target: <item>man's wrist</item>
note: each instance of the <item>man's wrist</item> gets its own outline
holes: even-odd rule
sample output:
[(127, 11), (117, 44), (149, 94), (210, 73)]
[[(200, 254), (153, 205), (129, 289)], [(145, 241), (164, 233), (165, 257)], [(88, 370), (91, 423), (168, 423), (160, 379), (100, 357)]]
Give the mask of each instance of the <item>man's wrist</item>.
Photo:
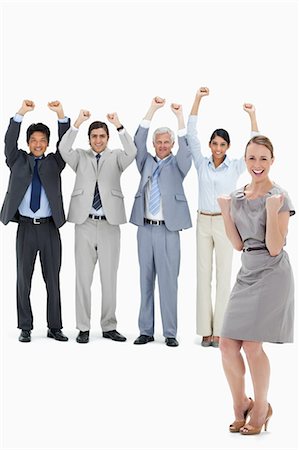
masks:
[(119, 126), (116, 126), (116, 128), (118, 132), (124, 129), (124, 126), (120, 124)]

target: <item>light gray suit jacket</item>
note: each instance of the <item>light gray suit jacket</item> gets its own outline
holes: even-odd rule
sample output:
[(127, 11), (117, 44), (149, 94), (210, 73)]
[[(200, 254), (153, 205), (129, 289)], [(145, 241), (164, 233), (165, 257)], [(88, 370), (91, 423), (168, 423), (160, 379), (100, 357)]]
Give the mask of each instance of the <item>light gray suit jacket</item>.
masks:
[(108, 222), (113, 225), (118, 225), (126, 222), (126, 217), (123, 196), (120, 183), (120, 178), (123, 171), (131, 164), (135, 157), (137, 150), (132, 139), (125, 130), (119, 134), (124, 150), (119, 149), (113, 150), (106, 148), (100, 159), (97, 168), (97, 162), (92, 149), (86, 150), (72, 148), (73, 144), (78, 132), (76, 128), (70, 128), (63, 137), (59, 145), (59, 150), (61, 155), (64, 160), (76, 173), (76, 177), (74, 189), (71, 198), (67, 221), (79, 224), (84, 223), (90, 213), (93, 201), (96, 181), (98, 184), (102, 203), (106, 218)]
[[(190, 150), (188, 148), (188, 143), (186, 136), (178, 137), (179, 147), (177, 154), (170, 156), (165, 165), (161, 169), (159, 177), (159, 187), (161, 195), (165, 225), (168, 230), (173, 231), (190, 228), (192, 226), (189, 208), (182, 184), (184, 179), (192, 164), (192, 158)], [(136, 132), (134, 140), (138, 150), (136, 158), (137, 167), (141, 175), (141, 180), (135, 199), (130, 219), (131, 223), (140, 226), (144, 226), (145, 210), (145, 188), (157, 166), (156, 160), (147, 150), (146, 143), (149, 129), (140, 126)]]

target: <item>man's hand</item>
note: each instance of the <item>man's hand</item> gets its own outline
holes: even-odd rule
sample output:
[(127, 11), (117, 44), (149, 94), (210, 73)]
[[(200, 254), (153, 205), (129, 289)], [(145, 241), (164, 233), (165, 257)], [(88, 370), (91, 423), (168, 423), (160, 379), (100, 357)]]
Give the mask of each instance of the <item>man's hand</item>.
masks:
[(26, 99), (24, 100), (23, 100), (21, 108), (18, 110), (17, 114), (23, 115), (24, 116), (27, 112), (32, 111), (34, 110), (35, 106), (34, 102), (30, 100)]
[(82, 123), (90, 118), (91, 114), (88, 110), (85, 110), (81, 109), (79, 115), (74, 124), (75, 129), (76, 128), (79, 128)]
[(60, 101), (56, 100), (56, 101), (49, 102), (48, 105), (49, 109), (57, 113), (58, 119), (63, 119), (65, 117), (62, 105)]
[(118, 116), (116, 112), (112, 113), (108, 113), (107, 116), (108, 121), (113, 124), (117, 128), (121, 127), (121, 124), (119, 120)]
[(161, 98), (161, 97), (156, 96), (152, 101), (151, 106), (156, 110), (164, 106), (166, 101), (166, 100)]
[(176, 116), (179, 116), (183, 114), (182, 105), (174, 103), (171, 104), (171, 109)]
[(208, 96), (209, 94), (209, 88), (205, 87), (201, 87), (197, 90), (196, 95), (197, 97), (201, 98), (205, 96)]

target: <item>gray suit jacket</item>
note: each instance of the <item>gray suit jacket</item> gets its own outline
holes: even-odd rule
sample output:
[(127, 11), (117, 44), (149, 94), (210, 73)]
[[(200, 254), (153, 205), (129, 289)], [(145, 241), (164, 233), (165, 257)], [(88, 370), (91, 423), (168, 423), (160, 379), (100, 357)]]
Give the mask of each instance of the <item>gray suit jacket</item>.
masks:
[[(182, 183), (191, 166), (192, 161), (191, 153), (188, 148), (188, 142), (185, 136), (178, 137), (179, 147), (177, 154), (170, 156), (170, 160), (161, 169), (159, 177), (159, 187), (162, 200), (165, 225), (169, 231), (174, 231), (190, 228), (192, 226), (190, 214)], [(149, 129), (139, 126), (134, 139), (137, 149), (136, 161), (138, 169), (141, 175), (141, 179), (134, 203), (130, 219), (131, 223), (140, 226), (144, 226), (145, 208), (145, 189), (157, 166), (156, 160), (147, 150), (146, 143)]]
[(65, 134), (60, 143), (59, 148), (60, 153), (65, 162), (76, 172), (76, 177), (74, 189), (71, 198), (67, 221), (78, 224), (82, 224), (88, 217), (92, 206), (96, 181), (98, 182), (103, 208), (108, 222), (113, 225), (118, 225), (126, 222), (126, 217), (124, 205), (124, 197), (121, 190), (120, 179), (122, 173), (131, 163), (134, 159), (137, 151), (132, 139), (126, 131), (119, 134), (124, 150), (117, 149), (115, 150), (106, 149), (100, 159), (97, 168), (97, 162), (92, 150), (74, 149), (72, 147), (78, 131), (74, 128), (70, 128)]

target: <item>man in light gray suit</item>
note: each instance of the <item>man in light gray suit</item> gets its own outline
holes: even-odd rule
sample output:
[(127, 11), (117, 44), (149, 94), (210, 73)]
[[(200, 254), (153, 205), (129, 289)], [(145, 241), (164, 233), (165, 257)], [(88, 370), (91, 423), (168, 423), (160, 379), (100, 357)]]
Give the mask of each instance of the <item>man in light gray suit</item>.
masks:
[(79, 333), (76, 339), (78, 343), (87, 343), (89, 339), (91, 308), (91, 287), (94, 269), (98, 259), (99, 263), (102, 291), (102, 304), (101, 325), (104, 337), (117, 341), (123, 341), (127, 339), (116, 331), (116, 291), (120, 246), (120, 224), (126, 223), (126, 217), (123, 196), (120, 183), (121, 174), (133, 161), (137, 151), (132, 139), (121, 124), (116, 113), (108, 114), (107, 119), (116, 127), (124, 149), (111, 150), (107, 147), (109, 136), (109, 131), (106, 123), (97, 121), (92, 123), (88, 130), (90, 149), (86, 150), (72, 148), (75, 139), (81, 124), (90, 117), (90, 113), (82, 109), (73, 127), (69, 129), (60, 143), (59, 149), (62, 157), (76, 173), (75, 184), (71, 199), (67, 221), (75, 223), (76, 302), (76, 320)]
[(151, 119), (156, 111), (165, 105), (165, 100), (159, 97), (155, 97), (144, 119), (141, 123), (135, 135), (135, 143), (137, 147), (136, 163), (141, 176), (140, 184), (135, 199), (130, 221), (138, 226), (138, 251), (140, 270), (141, 302), (139, 317), (140, 336), (135, 340), (133, 344), (145, 344), (154, 340), (154, 297), (155, 277), (158, 276), (161, 312), (163, 329), (166, 345), (173, 347), (179, 346), (176, 339), (177, 329), (177, 283), (180, 261), (180, 242), (179, 231), (192, 226), (189, 209), (182, 185), (184, 179), (191, 166), (191, 153), (188, 149), (183, 114), (181, 105), (172, 104), (171, 108), (178, 120), (178, 136), (179, 148), (176, 156), (171, 153), (175, 141), (174, 134), (169, 128), (159, 128), (154, 132), (153, 141), (156, 157), (147, 152), (146, 143)]

